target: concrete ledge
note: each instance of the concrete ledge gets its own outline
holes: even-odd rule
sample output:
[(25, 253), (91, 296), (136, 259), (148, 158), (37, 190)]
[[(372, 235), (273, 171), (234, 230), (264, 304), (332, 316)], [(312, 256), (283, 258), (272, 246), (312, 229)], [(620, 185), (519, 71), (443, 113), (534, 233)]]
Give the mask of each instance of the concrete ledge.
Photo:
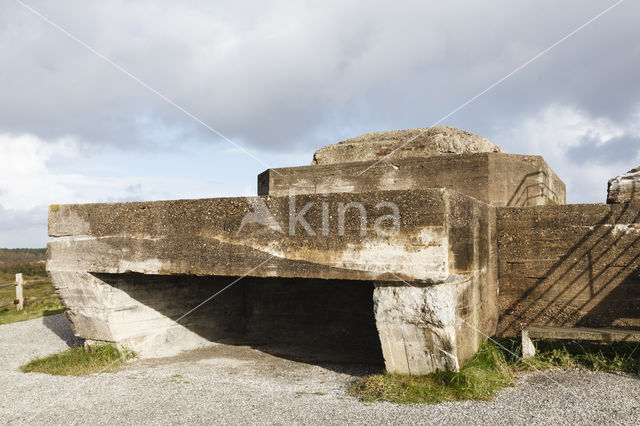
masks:
[(531, 326), (526, 328), (530, 338), (539, 338), (565, 340), (583, 340), (609, 342), (619, 341), (640, 342), (640, 330), (609, 329), (583, 328), (571, 328), (553, 327)]
[(532, 338), (537, 338), (559, 340), (579, 340), (609, 342), (623, 341), (632, 342), (640, 342), (640, 330), (606, 329), (584, 328), (568, 328), (554, 327), (530, 326), (522, 329), (522, 350), (523, 358), (527, 359), (535, 357), (536, 348), (531, 341)]
[(446, 188), (475, 198), (486, 203), (498, 206), (527, 206), (553, 204), (566, 204), (565, 186), (541, 157), (499, 153), (474, 153), (476, 154), (444, 155), (435, 157), (388, 160), (377, 163), (373, 161), (350, 163), (269, 169), (258, 176), (258, 194), (280, 196), (291, 193), (304, 194), (343, 192), (360, 192), (390, 190), (405, 190), (419, 188)]
[[(87, 271), (97, 273), (133, 273), (170, 274), (313, 278), (394, 281), (442, 282), (452, 274), (468, 271), (471, 253), (468, 246), (473, 244), (464, 233), (450, 235), (459, 229), (449, 224), (465, 221), (477, 204), (487, 222), (488, 207), (468, 197), (440, 189), (419, 191), (386, 191), (362, 194), (301, 195), (297, 197), (258, 197), (56, 206), (49, 214), (49, 271)], [(399, 232), (394, 232), (391, 218), (378, 225), (389, 234), (376, 234), (376, 221), (392, 213), (394, 209), (382, 203), (392, 203), (398, 211)], [(242, 222), (244, 217), (255, 217), (262, 209), (273, 218), (273, 223)], [(339, 209), (351, 203), (359, 203), (367, 214), (363, 218), (355, 207), (344, 212), (341, 233)], [(326, 235), (322, 232), (324, 219), (328, 222)], [(304, 206), (311, 206), (301, 217)]]

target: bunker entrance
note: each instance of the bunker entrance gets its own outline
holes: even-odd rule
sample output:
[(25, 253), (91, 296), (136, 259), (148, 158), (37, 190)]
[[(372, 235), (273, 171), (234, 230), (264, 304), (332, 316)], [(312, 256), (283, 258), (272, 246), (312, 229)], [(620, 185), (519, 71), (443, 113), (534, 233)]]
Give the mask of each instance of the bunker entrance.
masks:
[[(246, 277), (236, 282), (237, 277), (208, 276), (170, 276), (139, 274), (94, 274), (102, 281), (126, 293), (132, 298), (174, 320), (191, 331), (212, 342), (249, 345), (265, 352), (302, 361), (361, 363), (383, 365), (383, 359), (374, 316), (373, 301), (373, 282), (366, 281)], [(196, 309), (195, 308), (214, 294), (218, 295)]]

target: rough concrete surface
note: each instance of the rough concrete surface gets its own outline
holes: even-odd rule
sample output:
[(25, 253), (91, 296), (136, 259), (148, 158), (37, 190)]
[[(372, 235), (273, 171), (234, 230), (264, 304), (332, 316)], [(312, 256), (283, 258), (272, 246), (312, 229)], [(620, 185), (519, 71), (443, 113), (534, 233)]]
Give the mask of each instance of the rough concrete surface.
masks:
[(516, 336), (524, 326), (615, 328), (640, 330), (640, 202), (609, 204), (554, 206), (541, 206), (525, 208), (500, 208), (497, 213), (497, 240), (500, 289), (499, 299), (500, 309), (499, 335)]
[(640, 199), (640, 166), (612, 179), (608, 183), (608, 192), (607, 203), (612, 204), (627, 203), (631, 201)]
[[(51, 206), (49, 218), (49, 257), (47, 268), (49, 272), (138, 273), (168, 275), (175, 274), (277, 277), (400, 281), (394, 274), (406, 280), (438, 282), (447, 278), (453, 265), (448, 264), (446, 247), (440, 245), (445, 238), (451, 207), (474, 199), (439, 188), (417, 191), (385, 191), (378, 193), (355, 194), (299, 195), (294, 201), (288, 197), (247, 197), (147, 202)], [(264, 204), (284, 232), (256, 223), (242, 224), (243, 218), (254, 211), (252, 201)], [(392, 233), (390, 225), (385, 227), (389, 235), (380, 235), (374, 231), (375, 221), (394, 212), (389, 206), (381, 205), (382, 201), (396, 205), (401, 226), (398, 233)], [(343, 232), (339, 232), (340, 207), (359, 202), (366, 214), (361, 216), (354, 207), (343, 214)], [(326, 236), (322, 231), (325, 218), (328, 222)], [(301, 217), (303, 206), (309, 207)], [(324, 215), (324, 204), (329, 215)]]
[[(388, 366), (388, 371), (406, 374), (418, 374), (425, 371), (446, 370), (458, 371), (461, 363), (465, 361), (458, 353), (459, 330), (461, 322), (458, 315), (458, 302), (465, 292), (469, 292), (472, 285), (472, 279), (464, 277), (440, 285), (423, 287), (407, 286), (402, 287), (383, 285), (377, 286), (374, 291), (374, 301), (376, 321), (383, 353)], [(464, 344), (473, 346), (473, 351), (483, 340), (483, 336), (476, 332), (471, 339), (465, 339)]]
[(5, 424), (323, 424), (349, 423), (354, 424), (601, 424), (636, 424), (640, 415), (640, 380), (639, 376), (587, 372), (582, 370), (529, 373), (521, 376), (517, 387), (506, 389), (490, 402), (464, 402), (406, 406), (387, 403), (364, 404), (349, 396), (345, 388), (359, 376), (370, 370), (364, 365), (311, 365), (275, 357), (251, 348), (215, 345), (171, 358), (152, 360), (134, 360), (121, 371), (84, 377), (57, 377), (34, 373), (24, 374), (18, 371), (19, 366), (32, 358), (64, 350), (73, 338), (64, 314), (31, 321), (0, 326), (0, 417)]
[(326, 146), (316, 151), (312, 163), (319, 165), (388, 159), (386, 160), (414, 157), (428, 157), (451, 154), (462, 154), (478, 152), (505, 152), (502, 148), (495, 145), (485, 138), (456, 128), (445, 126), (411, 129), (368, 133), (331, 145)]
[(270, 169), (258, 175), (258, 195), (282, 196), (292, 194), (314, 194), (348, 192), (355, 193), (390, 190), (405, 190), (431, 188), (446, 188), (496, 206), (528, 206), (552, 204), (566, 204), (566, 189), (564, 184), (547, 164), (542, 157), (492, 152), (397, 159), (390, 161), (367, 161)]

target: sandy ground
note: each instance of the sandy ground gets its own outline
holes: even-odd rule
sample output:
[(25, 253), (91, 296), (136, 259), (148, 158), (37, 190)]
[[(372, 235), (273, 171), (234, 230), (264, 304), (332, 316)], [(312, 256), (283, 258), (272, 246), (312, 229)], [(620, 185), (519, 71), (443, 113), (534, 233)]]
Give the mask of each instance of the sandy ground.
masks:
[(180, 424), (184, 423), (279, 424), (351, 423), (368, 424), (602, 424), (640, 424), (640, 376), (598, 373), (577, 370), (529, 373), (522, 375), (517, 387), (504, 390), (492, 402), (466, 402), (406, 406), (387, 403), (364, 404), (347, 395), (346, 387), (370, 367), (354, 365), (312, 365), (276, 357), (248, 347), (216, 345), (159, 360), (134, 360), (118, 372), (82, 377), (59, 377), (33, 373), (23, 374), (17, 368), (30, 359), (64, 350), (75, 341), (64, 314), (24, 322), (0, 326), (0, 395), (0, 418), (4, 424)]

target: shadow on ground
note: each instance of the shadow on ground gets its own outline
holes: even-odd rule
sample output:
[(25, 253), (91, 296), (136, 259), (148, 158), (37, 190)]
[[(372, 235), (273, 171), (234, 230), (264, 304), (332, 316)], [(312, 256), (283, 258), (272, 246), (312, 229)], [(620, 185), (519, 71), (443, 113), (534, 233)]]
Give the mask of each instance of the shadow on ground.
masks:
[(81, 345), (84, 343), (84, 339), (78, 338), (74, 335), (69, 322), (64, 313), (60, 314), (53, 314), (49, 313), (58, 311), (45, 311), (42, 321), (44, 325), (66, 343), (69, 347), (73, 347)]
[(106, 284), (126, 293), (135, 300), (170, 318), (178, 320), (181, 325), (211, 342), (247, 346), (277, 357), (318, 365), (338, 371), (344, 370), (343, 364), (365, 364), (379, 370), (385, 367), (374, 316), (373, 295), (373, 282), (365, 281), (245, 277), (240, 281), (233, 277), (167, 276), (129, 273), (125, 274), (93, 274)]

